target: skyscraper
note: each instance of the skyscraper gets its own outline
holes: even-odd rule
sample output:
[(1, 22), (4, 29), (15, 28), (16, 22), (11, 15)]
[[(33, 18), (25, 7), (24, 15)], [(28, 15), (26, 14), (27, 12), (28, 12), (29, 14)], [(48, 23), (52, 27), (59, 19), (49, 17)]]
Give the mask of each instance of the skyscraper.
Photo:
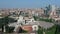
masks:
[(52, 18), (57, 17), (56, 10), (56, 6), (54, 5), (52, 5), (51, 8), (50, 18)]

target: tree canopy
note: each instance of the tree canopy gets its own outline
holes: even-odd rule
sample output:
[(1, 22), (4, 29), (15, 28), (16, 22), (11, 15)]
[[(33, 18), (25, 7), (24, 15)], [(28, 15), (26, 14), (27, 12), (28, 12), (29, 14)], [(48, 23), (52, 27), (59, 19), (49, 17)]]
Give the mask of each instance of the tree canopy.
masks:
[(0, 28), (3, 26), (1, 25), (5, 25), (9, 23), (11, 23), (17, 21), (12, 18), (10, 18), (7, 16), (3, 18), (0, 18)]

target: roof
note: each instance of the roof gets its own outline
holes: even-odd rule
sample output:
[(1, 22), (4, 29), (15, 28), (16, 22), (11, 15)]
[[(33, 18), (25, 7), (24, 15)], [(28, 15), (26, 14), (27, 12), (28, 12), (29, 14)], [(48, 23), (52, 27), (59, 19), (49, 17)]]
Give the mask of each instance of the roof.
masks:
[[(34, 25), (38, 25), (42, 27), (43, 28), (48, 29), (46, 28), (50, 28), (55, 25), (52, 23), (47, 22), (43, 21), (33, 21), (35, 22), (30, 22), (23, 25), (22, 26), (26, 25), (25, 26), (31, 25), (30, 26)], [(11, 25), (15, 26), (17, 24), (15, 23), (11, 23), (12, 24), (9, 26), (13, 26)], [(13, 25), (13, 24), (14, 24), (15, 25)]]
[(51, 27), (55, 25), (52, 23), (41, 21), (35, 21), (37, 22), (28, 23), (24, 25), (37, 25), (41, 26), (41, 27), (46, 29)]
[(28, 25), (29, 26), (25, 25), (21, 27), (23, 28), (21, 29), (23, 29), (30, 32), (32, 31), (32, 26)]
[(55, 25), (52, 23), (41, 21), (39, 23), (39, 27), (40, 26), (46, 29), (49, 28), (50, 28)]

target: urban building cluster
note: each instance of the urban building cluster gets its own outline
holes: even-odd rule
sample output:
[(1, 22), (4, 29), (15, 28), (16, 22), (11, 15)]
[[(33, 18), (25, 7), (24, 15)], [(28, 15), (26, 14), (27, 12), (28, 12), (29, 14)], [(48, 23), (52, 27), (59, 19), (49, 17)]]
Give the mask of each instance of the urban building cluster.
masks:
[(39, 16), (47, 17), (49, 14), (49, 17), (53, 18), (54, 17), (60, 17), (60, 8), (54, 5), (51, 6), (50, 4), (48, 7), (44, 8), (18, 8), (8, 9), (4, 8), (6, 9), (0, 9), (0, 16), (7, 16), (8, 15), (18, 17), (20, 14), (24, 16), (28, 15), (31, 16), (37, 16), (41, 17)]
[[(51, 6), (50, 4), (48, 7), (44, 8), (31, 8), (33, 9), (29, 8), (18, 8), (14, 9), (16, 8), (10, 9), (0, 9), (0, 18), (2, 18), (6, 16), (10, 16), (9, 17), (14, 19), (18, 21), (17, 22), (11, 23), (8, 24), (9, 27), (15, 27), (14, 30), (14, 32), (18, 32), (18, 31), (20, 27), (24, 30), (28, 31), (29, 32), (34, 32), (38, 30), (38, 26), (39, 26), (44, 29), (47, 29), (53, 26), (55, 24), (42, 21), (40, 21), (36, 20), (38, 21), (34, 20), (33, 16), (37, 16), (39, 19), (39, 17), (43, 18), (54, 19), (55, 21), (60, 20), (60, 8), (54, 5)], [(5, 33), (5, 30), (4, 31)]]

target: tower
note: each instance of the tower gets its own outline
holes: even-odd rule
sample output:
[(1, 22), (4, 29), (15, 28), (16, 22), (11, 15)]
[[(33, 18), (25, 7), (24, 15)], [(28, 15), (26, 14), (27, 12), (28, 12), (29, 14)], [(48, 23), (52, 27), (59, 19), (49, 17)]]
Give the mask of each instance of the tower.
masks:
[(54, 5), (51, 6), (51, 10), (50, 17), (48, 18), (53, 18), (57, 17), (56, 10), (56, 6)]

